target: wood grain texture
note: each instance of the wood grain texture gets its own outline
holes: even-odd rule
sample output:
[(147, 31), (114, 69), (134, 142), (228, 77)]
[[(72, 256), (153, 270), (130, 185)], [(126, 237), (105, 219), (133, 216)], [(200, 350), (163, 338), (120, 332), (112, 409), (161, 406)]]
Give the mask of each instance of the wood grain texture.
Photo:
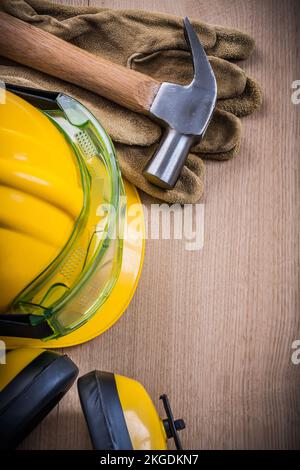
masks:
[[(0, 11), (0, 54), (21, 64), (30, 66), (35, 69), (65, 80), (112, 100), (125, 107), (140, 113), (147, 114), (161, 84), (150, 77), (111, 62), (81, 49), (49, 33)], [(7, 44), (14, 44), (14, 48), (8, 48)]]
[[(222, 163), (212, 162), (207, 164), (205, 207), (205, 239), (203, 251), (185, 252), (183, 241), (148, 241), (142, 277), (133, 301), (121, 320), (108, 332), (86, 345), (69, 349), (68, 353), (79, 366), (81, 375), (94, 368), (110, 370), (137, 378), (142, 381), (161, 410), (158, 398), (160, 393), (168, 392), (176, 416), (185, 417), (187, 429), (181, 433), (185, 448), (208, 449), (283, 449), (300, 448), (300, 366), (291, 364), (292, 340), (300, 339), (299, 290), (299, 165), (300, 107), (291, 104), (291, 82), (300, 78), (299, 49), (299, 1), (251, 0), (159, 0), (105, 0), (88, 2), (94, 6), (150, 9), (198, 18), (204, 21), (243, 29), (256, 37), (257, 49), (243, 67), (261, 83), (264, 91), (264, 105), (260, 112), (243, 120), (244, 134), (240, 156), (234, 161)], [(75, 386), (60, 404), (24, 443), (23, 448), (89, 448), (90, 445)], [(149, 204), (151, 199), (143, 196), (144, 203)]]

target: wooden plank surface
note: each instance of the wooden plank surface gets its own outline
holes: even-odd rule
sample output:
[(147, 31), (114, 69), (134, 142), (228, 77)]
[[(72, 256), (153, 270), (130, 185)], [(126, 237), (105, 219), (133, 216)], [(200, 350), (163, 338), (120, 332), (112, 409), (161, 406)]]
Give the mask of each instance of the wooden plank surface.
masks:
[[(275, 448), (300, 448), (300, 367), (291, 363), (292, 341), (300, 338), (299, 287), (299, 165), (300, 106), (291, 105), (291, 85), (293, 80), (300, 79), (299, 49), (299, 2), (295, 0), (278, 1), (274, 0), (177, 0), (103, 0), (90, 0), (89, 5), (104, 7), (150, 9), (198, 18), (204, 21), (242, 29), (256, 37), (257, 50), (243, 67), (263, 85), (264, 103), (262, 111), (244, 120), (244, 136), (240, 156), (232, 162), (207, 164), (205, 203), (205, 239), (203, 251), (185, 252), (183, 241), (148, 241), (143, 272), (135, 297), (121, 320), (109, 331), (86, 345), (69, 349), (68, 353), (78, 365), (82, 374), (95, 368), (113, 371), (139, 379), (146, 387), (161, 410), (158, 398), (161, 392), (168, 392), (176, 416), (185, 417), (187, 428), (182, 434), (184, 448), (210, 449)], [(63, 449), (91, 448), (75, 385), (61, 403), (25, 441), (22, 448)], [(84, 0), (73, 0), (65, 3), (88, 4)], [(149, 204), (151, 200), (143, 195), (143, 201)]]

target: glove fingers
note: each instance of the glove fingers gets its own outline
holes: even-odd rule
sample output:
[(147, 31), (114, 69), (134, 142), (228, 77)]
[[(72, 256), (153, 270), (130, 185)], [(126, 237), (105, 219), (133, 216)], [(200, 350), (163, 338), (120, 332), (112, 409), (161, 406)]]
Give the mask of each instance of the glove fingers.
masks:
[(4, 11), (20, 19), (45, 30), (68, 41), (73, 40), (91, 30), (91, 25), (84, 20), (85, 16), (97, 13), (98, 9), (90, 7), (63, 5), (61, 4), (57, 5), (47, 1), (33, 0), (6, 0), (1, 0), (0, 10)]
[(165, 201), (170, 204), (175, 203), (185, 204), (197, 202), (202, 196), (204, 189), (203, 178), (204, 180), (204, 164), (200, 158), (192, 154), (189, 155), (180, 177), (173, 190), (163, 190), (151, 184), (143, 177), (142, 172), (144, 167), (155, 151), (157, 145), (149, 147), (126, 146), (121, 144), (116, 144), (116, 149), (121, 169), (123, 176), (144, 192), (154, 197)]
[(239, 148), (241, 137), (241, 122), (237, 117), (230, 113), (216, 109), (215, 111), (210, 124), (206, 132), (204, 137), (192, 150), (193, 153), (200, 154), (202, 158), (224, 159), (230, 159), (236, 154), (235, 149)]
[(239, 117), (247, 116), (252, 113), (256, 110), (259, 109), (262, 103), (262, 93), (261, 89), (259, 85), (253, 78), (247, 77), (245, 87), (243, 93), (237, 97), (222, 99), (218, 100), (217, 107), (221, 110), (227, 111)]
[[(129, 57), (136, 52), (147, 53), (159, 50), (175, 49), (188, 50), (183, 33), (183, 23), (182, 18), (170, 15), (136, 10), (113, 10), (105, 8), (93, 8), (56, 5), (47, 2), (35, 0), (14, 0), (2, 0), (1, 8), (13, 15), (30, 22), (68, 40), (74, 40), (83, 47), (113, 58), (120, 63), (124, 63), (124, 56)], [(249, 35), (238, 30), (212, 26), (193, 19), (192, 23), (205, 49), (212, 55), (229, 59), (244, 59), (248, 57), (254, 48), (254, 41)]]
[(210, 57), (210, 61), (216, 77), (218, 88), (218, 95), (217, 108), (230, 112), (238, 117), (242, 117), (251, 114), (261, 106), (262, 102), (262, 95), (261, 88), (255, 80), (247, 76), (244, 70), (243, 70), (237, 65), (222, 59), (214, 57)]
[(220, 27), (217, 26), (214, 28), (216, 36), (216, 40), (214, 46), (207, 51), (208, 54), (225, 59), (240, 60), (244, 60), (248, 58), (253, 51), (255, 46), (255, 42), (253, 38), (246, 33), (239, 30)]

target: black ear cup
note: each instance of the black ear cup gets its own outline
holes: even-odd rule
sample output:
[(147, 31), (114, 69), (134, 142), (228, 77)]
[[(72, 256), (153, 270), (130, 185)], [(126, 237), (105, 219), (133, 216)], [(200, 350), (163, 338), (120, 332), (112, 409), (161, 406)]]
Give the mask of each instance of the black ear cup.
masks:
[(126, 424), (116, 385), (114, 374), (106, 372), (94, 371), (79, 378), (77, 384), (81, 404), (87, 424), (94, 449), (99, 450), (133, 450), (132, 445)]
[(74, 382), (78, 374), (78, 367), (66, 356), (62, 356), (56, 353), (48, 351), (44, 351), (31, 362), (5, 386), (0, 393), (0, 449), (7, 449), (15, 448), (31, 431), (52, 409), (57, 404)]

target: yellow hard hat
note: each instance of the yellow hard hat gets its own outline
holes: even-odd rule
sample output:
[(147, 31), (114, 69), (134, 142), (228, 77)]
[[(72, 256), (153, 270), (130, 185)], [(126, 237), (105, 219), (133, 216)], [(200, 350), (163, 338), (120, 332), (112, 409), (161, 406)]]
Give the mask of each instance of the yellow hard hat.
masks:
[(69, 239), (83, 205), (83, 192), (79, 173), (74, 154), (61, 133), (55, 127), (41, 112), (14, 94), (7, 92), (5, 103), (0, 106), (0, 137), (1, 143), (0, 166), (0, 246), (1, 254), (0, 277), (1, 292), (0, 297), (0, 312), (6, 312), (17, 295), (27, 287), (59, 254)]
[[(122, 231), (125, 205), (123, 184), (111, 141), (94, 116), (80, 103), (64, 94), (29, 92), (15, 86), (17, 94), (6, 91), (5, 102), (0, 105), (0, 134), (1, 144), (0, 167), (0, 239), (1, 253), (0, 280), (0, 319), (2, 335), (24, 336), (46, 338), (56, 338), (70, 333), (90, 319), (107, 298), (119, 275), (122, 258)], [(34, 106), (27, 101), (40, 105)]]

